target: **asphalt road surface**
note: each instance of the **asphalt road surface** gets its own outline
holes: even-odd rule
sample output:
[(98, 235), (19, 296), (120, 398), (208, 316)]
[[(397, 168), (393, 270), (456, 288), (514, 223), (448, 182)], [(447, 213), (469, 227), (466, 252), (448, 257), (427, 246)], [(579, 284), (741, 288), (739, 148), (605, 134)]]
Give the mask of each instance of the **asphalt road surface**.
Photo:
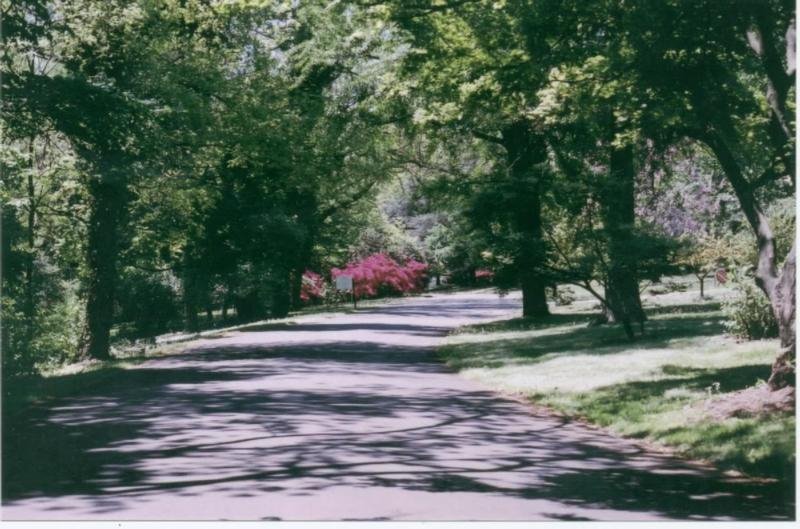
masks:
[(451, 372), (435, 361), (433, 348), (453, 326), (518, 315), (520, 299), (476, 292), (412, 298), (347, 314), (306, 316), (291, 324), (254, 325), (216, 338), (190, 342), (183, 353), (152, 359), (133, 369), (120, 372), (78, 394), (37, 405), (4, 425), (2, 518), (6, 520), (220, 520), (538, 520), (787, 519), (793, 494), (784, 487), (728, 477), (704, 466), (675, 459), (597, 430), (531, 410), (528, 406), (498, 396)]

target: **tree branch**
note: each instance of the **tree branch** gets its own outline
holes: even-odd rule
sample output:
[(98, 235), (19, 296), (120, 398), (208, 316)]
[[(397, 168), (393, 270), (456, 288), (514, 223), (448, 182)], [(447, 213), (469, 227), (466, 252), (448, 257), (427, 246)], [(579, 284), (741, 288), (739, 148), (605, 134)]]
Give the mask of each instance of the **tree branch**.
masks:
[(491, 142), (496, 144), (503, 145), (503, 140), (501, 137), (490, 134), (477, 130), (470, 130), (471, 134), (476, 138)]
[(322, 211), (319, 216), (319, 221), (325, 221), (342, 209), (346, 208), (351, 206), (360, 200), (370, 192), (377, 182), (377, 179), (374, 179), (345, 200), (329, 207)]

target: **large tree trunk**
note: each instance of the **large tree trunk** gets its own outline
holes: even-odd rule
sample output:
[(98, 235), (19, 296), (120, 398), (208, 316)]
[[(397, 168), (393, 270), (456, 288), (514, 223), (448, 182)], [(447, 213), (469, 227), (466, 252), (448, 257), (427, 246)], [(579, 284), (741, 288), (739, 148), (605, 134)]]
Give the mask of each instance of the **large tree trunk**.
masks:
[(34, 136), (29, 141), (29, 151), (30, 163), (27, 180), (27, 250), (25, 269), (25, 299), (24, 312), (26, 329), (25, 336), (26, 347), (30, 346), (34, 336), (35, 319), (36, 309), (34, 279), (35, 257), (36, 203), (34, 180), (34, 173), (36, 169)]
[[(768, 220), (755, 200), (753, 189), (744, 178), (725, 142), (717, 138), (715, 153), (724, 157), (728, 166), (726, 170), (748, 220), (756, 233), (758, 242), (758, 268), (755, 280), (769, 299), (778, 323), (781, 343), (781, 350), (773, 365), (768, 385), (775, 389), (795, 384), (795, 285), (796, 281), (795, 248), (793, 244), (779, 277), (776, 268), (774, 241)], [(775, 151), (785, 164), (787, 174), (794, 176), (795, 169), (793, 113), (789, 109), (787, 101), (790, 88), (794, 86), (795, 62), (795, 16), (790, 17), (785, 34), (786, 65), (782, 64), (778, 34), (778, 20), (763, 9), (756, 9), (752, 12), (754, 24), (747, 33), (749, 44), (761, 61), (767, 79), (765, 96), (772, 114), (772, 120), (768, 129)]]
[[(0, 215), (2, 219), (0, 226), (0, 263), (0, 292), (4, 292), (8, 296), (9, 291), (17, 279), (16, 272), (11, 265), (12, 250), (21, 233), (21, 228), (16, 217), (16, 211), (12, 208), (0, 208)], [(3, 367), (14, 361), (14, 356), (11, 350), (11, 335), (5, 312), (6, 307), (3, 303), (0, 321), (0, 350)]]
[(523, 307), (523, 317), (540, 317), (550, 315), (546, 299), (546, 292), (547, 280), (541, 272), (545, 257), (542, 238), (541, 209), (541, 203), (539, 193), (539, 184), (537, 183), (534, 191), (529, 198), (530, 210), (522, 213), (527, 219), (529, 229), (526, 233), (527, 244), (521, 249), (522, 267), (520, 273)]
[(273, 286), (273, 290), (271, 298), (270, 317), (277, 318), (284, 318), (289, 314), (291, 302), (291, 293), (292, 289), (290, 273), (285, 273), (281, 279), (277, 284)]
[(184, 258), (182, 279), (183, 301), (185, 316), (185, 329), (189, 332), (197, 332), (201, 329), (198, 316), (199, 306), (199, 283), (196, 270), (196, 265), (191, 256), (191, 250), (187, 247), (184, 251)]
[(779, 32), (776, 26), (776, 21), (768, 14), (766, 10), (759, 6), (753, 12), (753, 24), (746, 34), (749, 45), (760, 60), (766, 77), (766, 86), (765, 97), (772, 113), (772, 117), (777, 123), (784, 136), (783, 141), (793, 141), (794, 135), (791, 124), (793, 120), (792, 112), (787, 108), (787, 96), (790, 89), (794, 84), (794, 44), (795, 22), (794, 17), (790, 20), (785, 36), (787, 64), (785, 68), (781, 60), (781, 50), (776, 38)]
[(291, 268), (288, 277), (289, 301), (289, 310), (299, 310), (304, 305), (301, 297), (304, 273), (310, 266), (311, 259), (313, 254), (313, 248), (316, 230), (310, 227), (320, 221), (313, 216), (313, 212), (317, 209), (316, 202), (307, 197), (303, 200), (298, 200), (298, 205), (305, 204), (300, 210), (305, 212), (300, 216), (304, 219), (304, 223), (309, 227), (309, 231), (304, 239), (298, 242), (295, 255), (293, 256)]
[(521, 284), (523, 307), (523, 317), (543, 317), (549, 315), (549, 309), (546, 301), (545, 290), (545, 283), (539, 275), (535, 273), (526, 273), (521, 279)]
[(87, 338), (84, 351), (90, 358), (103, 359), (110, 359), (110, 333), (113, 322), (117, 276), (117, 262), (119, 250), (119, 229), (126, 201), (125, 196), (127, 191), (121, 181), (104, 176), (91, 178), (89, 190), (91, 196), (87, 243), (88, 285), (86, 313), (86, 324)]
[(542, 232), (541, 201), (541, 169), (537, 175), (537, 165), (545, 163), (547, 158), (546, 145), (543, 138), (533, 133), (526, 122), (517, 122), (504, 129), (502, 136), (502, 143), (506, 151), (508, 166), (518, 194), (522, 199), (515, 209), (514, 214), (515, 227), (523, 236), (523, 242), (518, 255), (518, 272), (522, 291), (523, 317), (541, 317), (549, 315), (545, 289), (548, 283), (543, 271), (545, 256)]
[(774, 237), (767, 217), (756, 200), (753, 187), (744, 176), (732, 151), (725, 140), (718, 134), (710, 134), (703, 138), (720, 163), (738, 199), (741, 208), (756, 236), (758, 250), (755, 282), (768, 298), (778, 323), (781, 340), (781, 352), (775, 362), (769, 384), (774, 390), (789, 384), (794, 384), (795, 334), (794, 322), (795, 306), (796, 302), (794, 290), (795, 280), (795, 247), (794, 244), (786, 260), (781, 275), (777, 273)]
[(795, 385), (796, 334), (795, 325), (796, 290), (796, 273), (795, 256), (796, 248), (794, 244), (784, 264), (780, 280), (774, 290), (774, 299), (773, 306), (779, 326), (781, 350), (772, 367), (772, 372), (768, 383), (772, 389), (779, 389), (788, 385)]
[(301, 297), (303, 272), (300, 268), (295, 268), (290, 274), (290, 306), (292, 310), (299, 310), (302, 306), (302, 301)]
[(636, 265), (632, 257), (631, 244), (635, 221), (635, 177), (632, 146), (619, 149), (613, 149), (611, 154), (609, 178), (602, 192), (602, 209), (605, 231), (608, 238), (608, 272), (605, 297), (614, 320), (622, 324), (629, 338), (634, 338), (632, 323), (638, 323), (641, 327), (645, 319), (640, 297)]

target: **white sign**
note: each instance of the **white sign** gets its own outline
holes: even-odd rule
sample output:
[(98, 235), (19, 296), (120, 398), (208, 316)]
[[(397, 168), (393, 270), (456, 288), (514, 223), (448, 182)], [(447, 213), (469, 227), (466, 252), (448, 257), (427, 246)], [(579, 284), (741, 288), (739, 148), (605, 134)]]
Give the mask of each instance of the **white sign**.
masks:
[(336, 288), (339, 290), (352, 291), (353, 287), (353, 276), (338, 276), (336, 279)]

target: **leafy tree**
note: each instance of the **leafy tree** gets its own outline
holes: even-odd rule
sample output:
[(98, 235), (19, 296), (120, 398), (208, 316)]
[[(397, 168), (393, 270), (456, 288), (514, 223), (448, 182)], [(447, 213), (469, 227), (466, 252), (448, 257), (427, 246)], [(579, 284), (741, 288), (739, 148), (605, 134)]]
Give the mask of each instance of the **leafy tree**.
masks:
[[(795, 309), (795, 261), (793, 244), (780, 273), (773, 231), (764, 206), (771, 198), (794, 190), (794, 123), (791, 115), (795, 66), (794, 42), (795, 28), (795, 6), (789, 2), (770, 1), (741, 4), (737, 2), (679, 2), (662, 4), (655, 10), (641, 6), (637, 13), (634, 46), (635, 65), (646, 87), (660, 98), (659, 110), (666, 118), (675, 122), (673, 130), (702, 144), (714, 155), (732, 188), (741, 209), (757, 240), (758, 258), (755, 276), (757, 284), (770, 301), (779, 323), (782, 351), (775, 363), (769, 384), (776, 388), (792, 382), (795, 345), (794, 317)], [(662, 22), (667, 19), (680, 21), (667, 29)]]
[(692, 241), (687, 247), (682, 254), (679, 262), (698, 279), (700, 287), (700, 298), (705, 298), (704, 284), (705, 280), (714, 274), (726, 261), (729, 258), (730, 250), (729, 242), (724, 239), (705, 238), (707, 239)]
[(523, 315), (540, 317), (549, 313), (545, 297), (544, 256), (540, 194), (543, 187), (541, 166), (548, 158), (543, 134), (525, 113), (531, 108), (528, 98), (542, 78), (542, 69), (528, 60), (523, 33), (512, 13), (489, 2), (460, 2), (429, 6), (418, 3), (392, 2), (386, 9), (389, 18), (408, 34), (413, 47), (405, 57), (400, 83), (387, 95), (415, 109), (409, 121), (412, 130), (432, 136), (459, 134), (490, 144), (507, 177), (527, 199), (516, 203), (517, 209), (507, 220), (518, 237), (513, 237), (519, 247), (513, 254), (514, 279), (520, 283), (523, 293)]

